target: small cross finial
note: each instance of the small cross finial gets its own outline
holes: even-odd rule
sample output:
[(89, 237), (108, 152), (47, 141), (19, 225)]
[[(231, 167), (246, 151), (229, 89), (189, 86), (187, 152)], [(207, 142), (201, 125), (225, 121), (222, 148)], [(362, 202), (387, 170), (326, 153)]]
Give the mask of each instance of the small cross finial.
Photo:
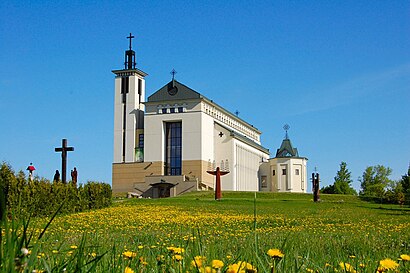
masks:
[(287, 124), (286, 123), (283, 127), (283, 129), (284, 129), (286, 133), (285, 138), (288, 139), (288, 131), (290, 128), (291, 127)]
[(132, 44), (132, 38), (134, 38), (136, 37), (132, 35), (132, 33), (130, 33), (130, 35), (126, 38), (130, 40), (129, 43), (129, 47), (130, 51), (132, 47), (131, 42)]
[(172, 76), (172, 80), (176, 79), (175, 78), (175, 75), (177, 72), (174, 68), (170, 73)]
[(239, 112), (240, 113), (237, 109), (235, 112), (236, 117), (237, 116), (239, 116)]

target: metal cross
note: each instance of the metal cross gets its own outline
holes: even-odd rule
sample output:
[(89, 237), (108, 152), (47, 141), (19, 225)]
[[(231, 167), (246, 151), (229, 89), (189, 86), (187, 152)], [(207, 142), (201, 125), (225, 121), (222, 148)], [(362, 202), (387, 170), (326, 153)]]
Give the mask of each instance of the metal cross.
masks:
[(223, 132), (220, 132), (219, 135), (221, 137), (224, 135)]
[(132, 38), (135, 38), (135, 36), (133, 36), (130, 32), (130, 36), (129, 36), (126, 38), (130, 40), (129, 43), (129, 48), (131, 51), (131, 46)]
[(237, 110), (235, 112), (236, 117), (237, 116), (238, 116), (240, 112)]
[(74, 147), (68, 147), (67, 144), (67, 139), (62, 139), (62, 147), (56, 148), (55, 147), (55, 152), (61, 152), (62, 154), (62, 182), (65, 183), (66, 183), (66, 172), (67, 156), (67, 152), (70, 151), (74, 151)]
[(288, 139), (288, 131), (290, 128), (291, 127), (287, 124), (286, 123), (283, 127), (283, 129), (284, 129), (286, 133), (285, 138)]
[(175, 76), (175, 75), (177, 72), (174, 68), (170, 73), (172, 76), (172, 80), (174, 80)]

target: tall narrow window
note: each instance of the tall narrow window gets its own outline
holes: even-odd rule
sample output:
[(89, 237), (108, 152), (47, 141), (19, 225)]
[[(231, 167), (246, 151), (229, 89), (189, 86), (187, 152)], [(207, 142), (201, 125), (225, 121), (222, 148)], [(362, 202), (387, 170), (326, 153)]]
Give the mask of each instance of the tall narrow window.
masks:
[(138, 87), (139, 103), (143, 102), (141, 101), (142, 99), (142, 80), (140, 79), (138, 79)]
[(182, 157), (182, 122), (170, 122), (166, 123), (165, 134), (165, 167), (164, 171), (165, 175), (181, 175)]

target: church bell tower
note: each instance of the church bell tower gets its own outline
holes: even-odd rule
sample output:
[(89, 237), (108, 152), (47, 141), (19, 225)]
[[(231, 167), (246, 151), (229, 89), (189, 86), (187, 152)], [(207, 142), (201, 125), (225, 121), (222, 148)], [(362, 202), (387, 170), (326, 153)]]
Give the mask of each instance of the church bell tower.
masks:
[(136, 68), (136, 55), (134, 50), (132, 50), (132, 38), (135, 37), (131, 34), (126, 38), (129, 39), (129, 49), (125, 51), (125, 56), (124, 69), (111, 71), (115, 74), (114, 120), (114, 163), (122, 163), (139, 162), (143, 161), (144, 124), (145, 82), (146, 73)]

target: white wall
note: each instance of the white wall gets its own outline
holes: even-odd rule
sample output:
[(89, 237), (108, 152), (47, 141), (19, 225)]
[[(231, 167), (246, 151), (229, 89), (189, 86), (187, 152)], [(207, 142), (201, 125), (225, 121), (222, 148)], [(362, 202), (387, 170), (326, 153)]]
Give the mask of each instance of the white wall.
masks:
[[(280, 192), (294, 192), (305, 193), (307, 190), (307, 158), (294, 158), (290, 157), (288, 158), (274, 158), (270, 160), (271, 171), (270, 175), (271, 177), (271, 181), (275, 181), (277, 186), (276, 190)], [(286, 175), (281, 174), (283, 169), (286, 169)], [(272, 170), (275, 170), (275, 176), (271, 175), (273, 174)], [(300, 173), (298, 175), (296, 170)]]

